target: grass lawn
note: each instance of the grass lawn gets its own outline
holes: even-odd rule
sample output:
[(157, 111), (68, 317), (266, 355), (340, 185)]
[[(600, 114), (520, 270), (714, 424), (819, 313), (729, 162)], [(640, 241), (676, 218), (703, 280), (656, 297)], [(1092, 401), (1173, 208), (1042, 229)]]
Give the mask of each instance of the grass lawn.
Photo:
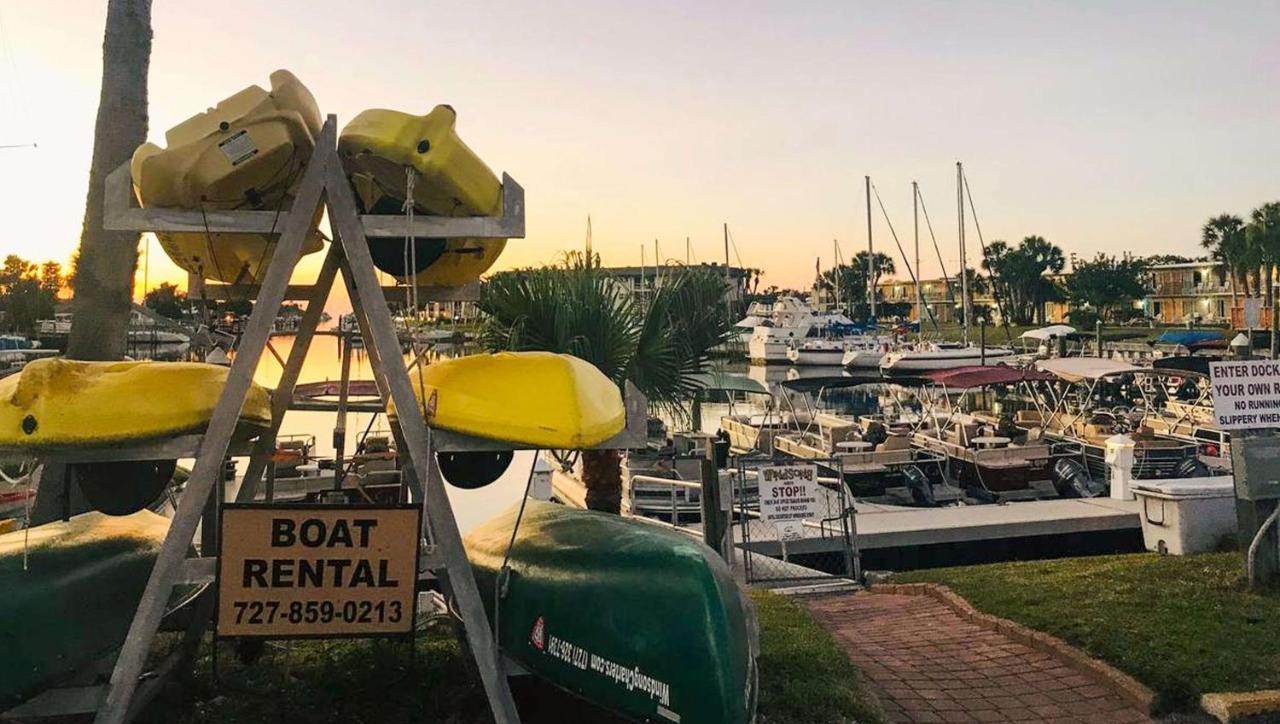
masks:
[(787, 597), (765, 592), (753, 592), (761, 627), (759, 724), (838, 724), (846, 722), (872, 723), (884, 720), (879, 704), (866, 686), (860, 674), (828, 632), (816, 623), (808, 611)]
[[(418, 635), (412, 655), (405, 643), (377, 640), (298, 641), (273, 643), (255, 664), (246, 666), (236, 661), (228, 647), (222, 647), (216, 677), (208, 655), (197, 663), (191, 679), (170, 685), (140, 720), (149, 724), (244, 724), (264, 722), (283, 724), (438, 722), (445, 724), (471, 724), (491, 721), (479, 677), (447, 625), (438, 625)], [(847, 722), (872, 723), (882, 721), (878, 703), (863, 685), (859, 674), (830, 636), (800, 607), (787, 598), (762, 592), (752, 592), (760, 616), (761, 634), (759, 722), (763, 724), (839, 724)], [(618, 719), (555, 690), (531, 682), (514, 687), (523, 720), (529, 724), (570, 722), (623, 723)]]
[(903, 582), (930, 581), (945, 584), (983, 611), (1050, 633), (1134, 676), (1156, 692), (1158, 708), (1165, 711), (1193, 708), (1202, 692), (1280, 688), (1280, 592), (1250, 594), (1245, 587), (1241, 553), (1233, 552), (1179, 557), (1150, 554), (1096, 557), (998, 564), (912, 572), (894, 578)]

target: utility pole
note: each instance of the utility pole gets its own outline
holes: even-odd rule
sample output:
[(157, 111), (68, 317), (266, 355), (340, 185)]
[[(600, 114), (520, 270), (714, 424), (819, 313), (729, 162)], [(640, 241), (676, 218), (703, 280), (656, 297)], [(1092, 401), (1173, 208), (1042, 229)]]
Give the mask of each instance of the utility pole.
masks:
[(972, 306), (969, 285), (965, 243), (963, 176), (962, 162), (957, 161), (957, 193), (958, 215), (958, 237), (959, 243), (963, 325), (963, 342), (968, 345), (970, 338), (970, 328), (972, 313)]
[(867, 281), (869, 300), (870, 317), (874, 320), (877, 314), (876, 305), (876, 273), (877, 267), (873, 244), (871, 206), (871, 184), (869, 175), (865, 177), (868, 251), (868, 277)]
[(920, 265), (919, 219), (918, 186), (917, 182), (912, 180), (913, 208), (915, 271), (916, 277), (918, 339), (923, 342), (923, 312), (924, 308), (923, 277)]

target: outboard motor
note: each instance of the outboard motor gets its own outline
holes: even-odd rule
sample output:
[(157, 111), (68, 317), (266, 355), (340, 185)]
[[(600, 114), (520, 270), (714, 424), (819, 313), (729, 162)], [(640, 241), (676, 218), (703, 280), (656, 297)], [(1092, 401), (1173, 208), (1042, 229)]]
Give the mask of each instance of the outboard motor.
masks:
[(471, 490), (484, 487), (496, 481), (506, 470), (512, 461), (514, 453), (509, 450), (495, 451), (437, 452), (437, 460), (442, 474), (446, 481), (458, 488)]
[(1176, 468), (1174, 477), (1179, 478), (1188, 478), (1209, 477), (1211, 474), (1209, 467), (1202, 461), (1194, 457), (1183, 460)]
[(1105, 484), (1093, 481), (1084, 466), (1076, 460), (1060, 459), (1054, 465), (1052, 472), (1052, 479), (1054, 486), (1060, 497), (1067, 498), (1091, 498), (1101, 496), (1106, 488)]
[(911, 496), (913, 503), (922, 507), (938, 507), (931, 482), (927, 474), (916, 465), (911, 465), (903, 470), (905, 484)]
[(149, 507), (158, 500), (172, 480), (176, 467), (176, 459), (149, 461), (127, 461), (84, 463), (70, 465), (69, 469), (89, 505), (107, 515), (118, 516), (129, 515)]

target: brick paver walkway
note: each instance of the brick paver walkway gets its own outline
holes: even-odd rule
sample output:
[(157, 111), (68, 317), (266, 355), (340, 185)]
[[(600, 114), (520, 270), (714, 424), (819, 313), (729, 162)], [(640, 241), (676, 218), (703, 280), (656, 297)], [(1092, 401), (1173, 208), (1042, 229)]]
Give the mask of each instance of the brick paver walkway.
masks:
[(965, 620), (940, 602), (928, 596), (859, 593), (810, 599), (806, 602), (817, 618), (835, 636), (875, 689), (891, 722), (989, 722), (1012, 721), (1114, 723), (1146, 722), (1150, 719), (1112, 691), (1058, 659)]

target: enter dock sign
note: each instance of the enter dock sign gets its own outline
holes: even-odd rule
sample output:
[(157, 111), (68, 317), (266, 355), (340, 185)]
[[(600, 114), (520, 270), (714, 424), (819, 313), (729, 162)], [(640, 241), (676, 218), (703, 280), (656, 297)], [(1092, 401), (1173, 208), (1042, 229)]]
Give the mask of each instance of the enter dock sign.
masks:
[(278, 638), (405, 635), (413, 632), (420, 533), (421, 509), (416, 506), (290, 506), (226, 505), (222, 512), (222, 543), (218, 563), (218, 601), (217, 634), (221, 636)]
[(1280, 428), (1280, 361), (1273, 360), (1216, 361), (1210, 364), (1210, 371), (1215, 417), (1218, 426), (1223, 429)]
[(819, 484), (817, 480), (817, 468), (813, 465), (784, 465), (760, 468), (759, 505), (761, 518), (766, 522), (776, 524), (788, 521), (800, 521), (819, 517)]

